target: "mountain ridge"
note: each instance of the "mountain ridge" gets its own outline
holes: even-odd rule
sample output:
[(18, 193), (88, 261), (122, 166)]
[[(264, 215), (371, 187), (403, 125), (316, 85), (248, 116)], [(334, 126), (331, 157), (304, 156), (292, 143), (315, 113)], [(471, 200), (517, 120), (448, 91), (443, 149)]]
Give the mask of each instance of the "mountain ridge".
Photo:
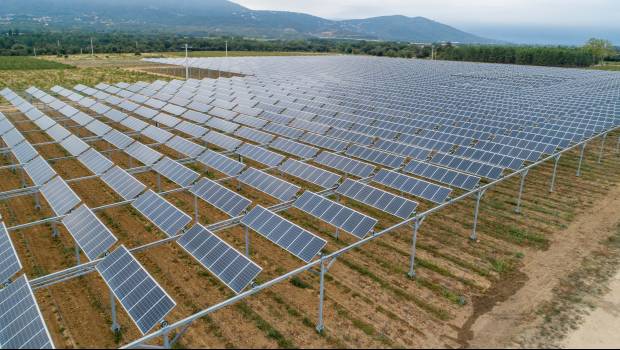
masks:
[(3, 5), (0, 11), (0, 28), (14, 28), (62, 30), (125, 31), (154, 32), (173, 32), (189, 35), (234, 35), (267, 39), (295, 39), (316, 37), (329, 38), (419, 42), (456, 42), (490, 44), (497, 41), (480, 37), (423, 17), (408, 17), (400, 15), (373, 17), (364, 19), (332, 20), (302, 13), (282, 11), (262, 10), (253, 10), (228, 0), (39, 0), (2, 0)]

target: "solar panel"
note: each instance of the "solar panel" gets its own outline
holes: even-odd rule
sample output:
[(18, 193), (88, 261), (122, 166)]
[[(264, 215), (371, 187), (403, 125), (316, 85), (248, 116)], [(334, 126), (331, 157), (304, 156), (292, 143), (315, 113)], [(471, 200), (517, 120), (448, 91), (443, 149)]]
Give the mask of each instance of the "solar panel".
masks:
[(283, 155), (267, 150), (261, 147), (249, 144), (243, 144), (237, 151), (238, 154), (245, 157), (269, 167), (274, 167), (280, 164), (285, 158)]
[(140, 212), (154, 224), (164, 233), (171, 237), (179, 233), (192, 219), (186, 214), (171, 204), (162, 197), (151, 190), (148, 190), (138, 197), (131, 205)]
[(326, 189), (334, 187), (342, 178), (338, 175), (303, 162), (291, 159), (287, 159), (278, 169), (278, 170), (295, 177), (319, 186)]
[(4, 288), (0, 290), (0, 348), (7, 349), (35, 349), (54, 348), (50, 335), (38, 306), (32, 290), (26, 276), (24, 274)]
[(234, 160), (226, 156), (216, 152), (208, 150), (197, 158), (198, 161), (208, 167), (216, 170), (220, 172), (229, 176), (236, 176), (245, 168), (245, 164)]
[(288, 201), (292, 199), (301, 188), (278, 178), (253, 168), (249, 168), (237, 178), (238, 181), (256, 189), (282, 201)]
[(113, 129), (103, 136), (103, 140), (104, 140), (121, 150), (125, 149), (135, 141), (126, 135), (117, 130)]
[(503, 169), (499, 167), (468, 159), (460, 158), (449, 154), (437, 153), (431, 160), (432, 163), (445, 166), (465, 172), (477, 175), (491, 179), (500, 179), (503, 175)]
[(97, 175), (102, 174), (115, 164), (112, 162), (96, 150), (91, 148), (79, 156), (78, 159), (81, 163), (93, 173)]
[(148, 333), (154, 326), (163, 321), (165, 316), (177, 305), (124, 246), (121, 246), (96, 265), (97, 270), (142, 334)]
[(370, 148), (356, 145), (351, 145), (346, 152), (347, 155), (358, 158), (363, 159), (375, 163), (383, 165), (390, 168), (397, 168), (402, 166), (405, 161), (405, 157), (398, 156), (391, 154), (379, 151), (375, 149)]
[(88, 124), (84, 127), (92, 133), (100, 137), (102, 137), (106, 134), (112, 130), (112, 128), (104, 123), (98, 120), (93, 120)]
[(241, 224), (253, 230), (295, 256), (306, 262), (310, 262), (323, 248), (327, 242), (295, 224), (258, 205), (249, 213), (242, 218)]
[(10, 237), (5, 225), (4, 222), (0, 221), (0, 283), (8, 282), (13, 276), (21, 270), (22, 266), (20, 262), (16, 251)]
[(176, 242), (183, 248), (206, 268), (226, 285), (236, 293), (239, 293), (258, 276), (263, 269), (246, 257), (224, 241), (199, 224), (196, 224)]
[(425, 149), (410, 145), (389, 140), (379, 139), (374, 147), (389, 152), (416, 159), (424, 160), (428, 158), (431, 152), (430, 150)]
[(182, 187), (186, 187), (195, 182), (200, 176), (199, 174), (183, 165), (175, 161), (168, 157), (164, 157), (153, 166), (153, 170), (167, 178)]
[(402, 197), (394, 195), (388, 192), (383, 191), (357, 181), (347, 179), (344, 183), (340, 185), (336, 191), (339, 194), (370, 206), (377, 209), (404, 219), (409, 218), (411, 214), (416, 210), (417, 203)]
[(186, 121), (182, 121), (182, 122), (175, 126), (175, 129), (196, 138), (199, 138), (205, 135), (209, 131), (208, 129), (203, 127)]
[(114, 166), (103, 174), (101, 178), (104, 182), (125, 200), (129, 200), (133, 199), (145, 190), (146, 186), (124, 170), (117, 166)]
[(139, 142), (135, 142), (124, 150), (130, 156), (138, 160), (147, 166), (151, 166), (161, 158), (164, 156), (162, 154)]
[(314, 157), (320, 151), (317, 148), (303, 144), (290, 140), (280, 137), (279, 137), (271, 143), (269, 147), (298, 157), (302, 159), (308, 159)]
[(251, 141), (261, 145), (270, 143), (274, 139), (273, 135), (260, 131), (244, 126), (243, 126), (234, 133), (234, 135)]
[(199, 124), (203, 124), (207, 122), (210, 118), (209, 116), (203, 113), (197, 111), (191, 110), (189, 110), (183, 114), (182, 117), (186, 119), (194, 122)]
[(368, 177), (374, 171), (375, 167), (372, 165), (356, 160), (329, 152), (323, 150), (314, 160), (315, 162), (322, 165), (339, 170), (347, 174), (353, 175), (362, 178)]
[(53, 178), (56, 174), (55, 170), (51, 167), (47, 161), (40, 156), (32, 160), (24, 166), (24, 169), (33, 182), (37, 186), (41, 186)]
[(10, 148), (14, 147), (26, 139), (24, 137), (17, 129), (13, 129), (2, 135), (2, 139), (6, 145)]
[(437, 166), (429, 163), (412, 160), (405, 167), (403, 171), (416, 175), (431, 179), (444, 184), (468, 190), (471, 190), (477, 187), (480, 181), (479, 177), (462, 173), (449, 169)]
[(340, 204), (309, 191), (305, 191), (294, 203), (294, 207), (303, 211), (333, 226), (350, 233), (360, 239), (364, 238), (368, 233), (372, 231), (377, 222), (377, 220), (360, 213)]
[(237, 217), (253, 202), (238, 194), (215, 182), (205, 178), (203, 178), (190, 189), (190, 192), (212, 205), (226, 213), (232, 217)]
[(271, 133), (286, 137), (292, 139), (299, 139), (304, 133), (304, 131), (276, 123), (271, 122), (262, 128), (262, 129)]
[(312, 133), (306, 133), (301, 137), (301, 141), (316, 146), (330, 150), (336, 152), (341, 152), (345, 150), (350, 143), (343, 141), (325, 136)]
[(441, 186), (419, 179), (415, 178), (386, 169), (382, 169), (373, 177), (373, 181), (383, 185), (409, 194), (415, 196), (440, 204), (445, 202), (452, 190), (448, 188)]
[(158, 115), (153, 118), (153, 120), (157, 123), (162, 124), (168, 127), (174, 127), (181, 122), (181, 119), (174, 117), (164, 113), (159, 113)]
[(72, 156), (77, 157), (91, 147), (75, 135), (71, 135), (62, 141), (60, 144), (63, 148), (69, 152)]
[(61, 221), (81, 249), (91, 261), (96, 259), (107, 251), (110, 247), (116, 243), (117, 239), (108, 229), (86, 205), (82, 205), (73, 211)]
[(196, 158), (206, 150), (206, 148), (193, 142), (178, 136), (174, 136), (174, 137), (165, 143), (165, 145), (174, 150), (188, 157), (192, 158)]
[(228, 151), (234, 151), (243, 144), (243, 141), (214, 131), (210, 131), (201, 139), (206, 142)]
[(208, 127), (216, 129), (226, 133), (231, 133), (235, 131), (239, 126), (240, 125), (229, 121), (217, 118), (211, 118), (205, 125)]
[(147, 128), (141, 131), (141, 135), (143, 135), (153, 140), (158, 143), (164, 143), (174, 137), (174, 134), (160, 128), (150, 125)]
[(11, 148), (11, 151), (15, 157), (18, 163), (23, 164), (28, 162), (37, 156), (38, 156), (38, 152), (34, 148), (29, 142), (23, 142)]
[(42, 194), (50, 205), (52, 209), (58, 217), (66, 214), (80, 203), (80, 199), (66, 183), (66, 182), (59, 177), (56, 177), (45, 184), (40, 190)]

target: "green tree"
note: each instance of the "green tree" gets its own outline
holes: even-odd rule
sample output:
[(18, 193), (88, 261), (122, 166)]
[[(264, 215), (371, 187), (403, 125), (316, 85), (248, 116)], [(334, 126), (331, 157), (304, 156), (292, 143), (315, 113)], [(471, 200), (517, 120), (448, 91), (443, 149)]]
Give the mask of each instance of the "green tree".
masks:
[(615, 55), (616, 52), (611, 42), (607, 40), (595, 38), (590, 38), (583, 48), (591, 53), (596, 63), (600, 63), (606, 58)]

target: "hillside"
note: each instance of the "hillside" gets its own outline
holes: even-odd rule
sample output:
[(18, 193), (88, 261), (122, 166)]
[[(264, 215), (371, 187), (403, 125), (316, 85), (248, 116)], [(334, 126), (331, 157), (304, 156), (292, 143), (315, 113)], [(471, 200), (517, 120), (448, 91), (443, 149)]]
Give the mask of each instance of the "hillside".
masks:
[(444, 24), (421, 17), (387, 16), (356, 20), (335, 21), (301, 13), (278, 11), (255, 11), (226, 0), (134, 0), (130, 1), (108, 0), (4, 0), (0, 13), (0, 28), (10, 29), (15, 28), (28, 29), (154, 32), (172, 32), (184, 34), (207, 35), (236, 35), (250, 37), (287, 39), (317, 37), (422, 42), (447, 41), (469, 43), (492, 43), (493, 41), (470, 34)]

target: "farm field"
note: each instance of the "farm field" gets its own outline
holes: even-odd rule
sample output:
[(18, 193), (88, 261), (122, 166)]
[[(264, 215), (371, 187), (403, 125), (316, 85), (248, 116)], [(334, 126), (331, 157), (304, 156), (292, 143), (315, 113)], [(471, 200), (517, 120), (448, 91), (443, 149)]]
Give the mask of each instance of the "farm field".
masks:
[[(580, 257), (587, 257), (615, 234), (614, 228), (620, 221), (620, 211), (614, 210), (620, 191), (620, 156), (616, 149), (620, 134), (616, 126), (599, 150), (600, 137), (588, 142), (578, 176), (580, 152), (576, 147), (559, 158), (554, 192), (548, 193), (554, 167), (552, 159), (530, 170), (525, 181), (520, 213), (515, 213), (520, 183), (519, 175), (498, 183), (484, 194), (477, 223), (478, 241), (468, 239), (473, 228), (475, 197), (460, 200), (426, 217), (418, 233), (415, 280), (407, 276), (412, 229), (409, 224), (338, 257), (325, 276), (324, 332), (316, 332), (320, 283), (319, 273), (305, 272), (193, 322), (175, 346), (182, 347), (350, 348), (506, 346), (514, 343), (512, 337), (496, 337), (485, 343), (482, 338), (508, 326), (499, 321), (506, 317), (498, 311), (498, 320), (488, 318), (495, 306), (510, 305), (510, 298), (539, 287), (540, 295), (531, 296), (521, 303), (522, 318), (537, 318), (538, 307), (552, 298), (555, 286), (581, 265)], [(113, 334), (108, 288), (96, 271), (36, 290), (35, 296), (56, 347), (119, 347), (142, 336), (124, 311), (119, 312), (120, 333)], [(168, 243), (133, 254), (177, 304), (166, 320), (171, 323), (234, 296), (231, 291), (176, 244)], [(150, 63), (127, 57), (101, 67), (69, 58), (67, 63), (78, 68), (40, 71), (6, 80), (0, 80), (0, 90), (8, 86), (80, 139), (95, 135), (77, 121), (67, 118), (55, 108), (23, 91), (33, 85), (51, 94), (50, 88), (59, 85), (71, 90), (77, 83), (92, 87), (100, 83), (170, 81), (153, 74), (135, 71), (135, 67), (149, 67)], [(87, 206), (94, 208), (121, 201), (120, 195), (106, 185), (36, 123), (1, 97), (1, 111), (36, 149)], [(11, 239), (30, 281), (76, 265), (73, 239), (65, 227), (58, 225), (60, 235), (52, 237), (53, 226), (49, 223), (12, 231)], [(168, 237), (129, 204), (97, 211), (97, 216), (125, 246), (134, 248)], [(132, 174), (141, 182), (157, 192), (170, 191), (164, 198), (187, 214), (198, 213), (198, 222), (208, 226), (230, 218), (204, 201), (196, 201), (188, 191), (173, 191), (178, 186), (148, 169)], [(251, 259), (264, 269), (254, 283), (260, 285), (299, 267), (302, 262), (256, 233), (252, 237)], [(34, 198), (29, 194), (0, 201), (0, 213), (7, 228), (55, 216), (51, 207), (43, 201), (41, 210), (35, 210)], [(334, 238), (334, 228), (297, 209), (291, 207), (277, 214), (323, 238), (328, 243), (322, 253), (329, 254), (357, 241), (345, 232)], [(143, 134), (134, 134), (130, 124), (99, 115), (98, 120), (173, 159), (181, 160), (184, 154)], [(375, 233), (399, 223), (400, 218), (343, 196), (329, 195), (330, 199), (378, 220)], [(133, 168), (136, 161), (107, 141), (96, 139), (88, 144), (125, 170)], [(279, 204), (275, 199), (232, 178), (221, 183), (231, 190), (265, 207)], [(6, 168), (15, 161), (8, 156), (0, 157), (0, 193), (23, 187), (21, 172)], [(322, 189), (245, 157), (242, 162), (316, 193)], [(245, 249), (244, 232), (239, 225), (217, 231), (217, 235), (242, 253)], [(183, 164), (201, 176), (213, 180), (223, 180), (228, 176), (194, 161)], [(59, 100), (93, 117), (94, 111), (60, 94), (53, 94)], [(309, 159), (314, 166), (347, 178), (347, 173)], [(415, 197), (381, 184), (374, 187), (409, 199)], [(417, 213), (431, 209), (437, 204), (418, 199)], [(203, 140), (192, 140), (219, 153), (225, 150)], [(451, 197), (456, 199), (467, 191), (454, 187)], [(260, 144), (247, 137), (229, 133), (254, 145)], [(163, 128), (163, 124), (146, 119), (147, 124)], [(187, 137), (184, 133), (171, 127), (170, 133)], [(546, 267), (544, 276), (532, 264)], [(57, 72), (47, 78), (38, 72)], [(547, 283), (531, 284), (539, 278)], [(134, 112), (127, 114), (145, 120)]]

